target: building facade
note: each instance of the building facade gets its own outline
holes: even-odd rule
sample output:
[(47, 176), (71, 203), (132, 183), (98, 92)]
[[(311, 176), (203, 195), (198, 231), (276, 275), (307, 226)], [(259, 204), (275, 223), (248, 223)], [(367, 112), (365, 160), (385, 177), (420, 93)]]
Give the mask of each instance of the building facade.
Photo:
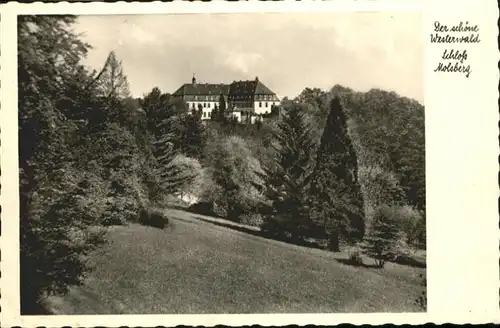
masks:
[(241, 81), (234, 81), (230, 84), (203, 84), (197, 83), (196, 79), (193, 75), (192, 83), (183, 85), (178, 90), (173, 93), (173, 97), (178, 97), (184, 100), (190, 110), (200, 108), (202, 111), (202, 119), (207, 120), (211, 118), (212, 111), (219, 106), (220, 97), (223, 96), (226, 103), (226, 116), (231, 117), (235, 117), (240, 121), (246, 120), (250, 122), (255, 121), (255, 117), (262, 115), (271, 113), (272, 106), (278, 106), (280, 101), (275, 93), (267, 87), (256, 77), (255, 80)]

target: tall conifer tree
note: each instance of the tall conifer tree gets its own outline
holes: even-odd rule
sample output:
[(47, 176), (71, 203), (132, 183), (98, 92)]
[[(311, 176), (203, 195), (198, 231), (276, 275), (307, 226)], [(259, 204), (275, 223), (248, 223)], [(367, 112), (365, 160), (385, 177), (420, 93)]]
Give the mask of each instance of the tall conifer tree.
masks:
[(202, 112), (193, 109), (191, 114), (187, 114), (182, 117), (180, 124), (180, 140), (179, 145), (181, 150), (186, 156), (199, 159), (202, 157), (204, 148), (206, 143), (205, 129), (201, 118)]
[(219, 97), (219, 102), (218, 109), (216, 115), (217, 115), (216, 120), (222, 122), (225, 120), (226, 104), (225, 98), (223, 94), (221, 93)]
[(160, 190), (164, 195), (177, 193), (180, 188), (189, 182), (194, 177), (189, 172), (185, 172), (182, 167), (175, 164), (174, 160), (178, 153), (174, 148), (174, 144), (172, 141), (172, 125), (170, 120), (167, 118), (159, 122), (158, 130), (165, 133), (155, 135), (153, 145), (154, 153), (157, 163), (157, 170), (159, 178), (159, 186)]
[(317, 155), (314, 172), (311, 181), (310, 195), (311, 213), (314, 222), (326, 232), (330, 239), (329, 248), (333, 251), (339, 251), (339, 238), (344, 237), (351, 241), (359, 240), (363, 237), (365, 228), (363, 216), (363, 199), (358, 178), (358, 170), (357, 157), (351, 140), (349, 136), (346, 121), (346, 117), (339, 98), (335, 97), (331, 102), (329, 114), (325, 125)]
[(185, 172), (181, 166), (175, 164), (174, 159), (178, 153), (180, 121), (176, 115), (176, 108), (168, 102), (169, 96), (160, 92), (159, 88), (155, 88), (145, 97), (142, 105), (148, 119), (148, 128), (151, 132), (152, 148), (155, 160), (153, 164), (155, 167), (154, 171), (158, 180), (158, 185), (154, 187), (163, 195), (175, 193), (191, 179), (193, 178), (189, 172)]
[(288, 232), (295, 241), (300, 241), (306, 235), (309, 224), (309, 210), (307, 206), (307, 189), (309, 181), (311, 162), (311, 151), (314, 147), (309, 128), (304, 119), (301, 106), (293, 105), (287, 110), (278, 126), (278, 132), (274, 134), (277, 144), (275, 145), (276, 155), (274, 166), (264, 169), (268, 196), (271, 202), (272, 211), (267, 217), (263, 228), (275, 232)]

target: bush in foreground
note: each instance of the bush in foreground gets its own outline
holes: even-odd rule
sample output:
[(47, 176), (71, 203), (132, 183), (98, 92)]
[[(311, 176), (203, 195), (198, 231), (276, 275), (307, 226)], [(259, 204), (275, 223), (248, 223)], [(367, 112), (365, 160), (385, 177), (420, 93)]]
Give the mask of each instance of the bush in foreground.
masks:
[(149, 226), (161, 229), (165, 228), (169, 223), (169, 221), (168, 217), (166, 217), (164, 213), (159, 210), (157, 210), (146, 208), (144, 208), (144, 207), (140, 209), (139, 214), (139, 223), (145, 226)]
[(356, 265), (363, 265), (362, 251), (361, 247), (356, 245), (357, 246), (352, 246), (347, 249), (348, 256), (349, 260), (350, 263)]
[(202, 202), (195, 203), (188, 207), (188, 211), (199, 214), (213, 216), (217, 216), (215, 212), (214, 211), (214, 204), (211, 202), (202, 201)]
[(399, 227), (399, 223), (397, 219), (397, 210), (393, 207), (382, 205), (375, 210), (374, 216), (368, 233), (362, 245), (363, 253), (375, 259), (376, 266), (382, 269), (386, 262), (394, 260), (402, 252), (401, 239), (401, 232)]
[(398, 210), (398, 219), (400, 222), (402, 231), (406, 234), (408, 244), (415, 248), (421, 249), (425, 249), (426, 243), (426, 232), (425, 213), (422, 212), (413, 207), (406, 205), (408, 206), (401, 206)]
[(263, 219), (261, 215), (257, 213), (249, 213), (241, 216), (240, 221), (241, 224), (259, 227), (263, 224)]

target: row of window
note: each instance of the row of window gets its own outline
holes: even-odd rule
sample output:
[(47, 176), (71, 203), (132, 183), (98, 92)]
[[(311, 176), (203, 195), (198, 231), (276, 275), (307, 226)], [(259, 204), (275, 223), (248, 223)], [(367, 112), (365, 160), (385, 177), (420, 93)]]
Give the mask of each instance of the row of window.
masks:
[(230, 96), (229, 99), (232, 100), (266, 100), (270, 101), (275, 99), (275, 97), (271, 95), (254, 95), (256, 96), (250, 95), (240, 95), (236, 96)]
[[(208, 101), (218, 101), (220, 96), (194, 96), (194, 100), (197, 101), (203, 101), (201, 100)], [(255, 95), (255, 100), (273, 100), (275, 96), (271, 95)], [(231, 99), (240, 100), (249, 98), (249, 96), (242, 96), (238, 95), (240, 96), (232, 96)]]
[(215, 101), (219, 100), (219, 97), (217, 96), (194, 96), (194, 100), (200, 100), (211, 101)]
[[(205, 119), (211, 118), (212, 114), (212, 112), (203, 112), (202, 114), (202, 118), (207, 118)], [(233, 113), (233, 116), (239, 116), (237, 115)], [(259, 119), (258, 117), (257, 119)]]
[[(203, 103), (202, 107), (205, 108), (211, 108), (211, 103)], [(192, 103), (192, 109), (197, 109), (196, 104), (194, 103)], [(201, 103), (200, 104), (201, 106)]]
[[(211, 108), (212, 104), (210, 103), (203, 103), (202, 107), (205, 108)], [(197, 107), (195, 103), (192, 103), (192, 109), (197, 109)], [(266, 102), (264, 104), (265, 105), (264, 107), (268, 108), (270, 103)], [(263, 104), (262, 102), (259, 102), (259, 106), (260, 108), (263, 107)]]
[(264, 100), (271, 101), (277, 99), (274, 95), (255, 95), (254, 99), (257, 100)]

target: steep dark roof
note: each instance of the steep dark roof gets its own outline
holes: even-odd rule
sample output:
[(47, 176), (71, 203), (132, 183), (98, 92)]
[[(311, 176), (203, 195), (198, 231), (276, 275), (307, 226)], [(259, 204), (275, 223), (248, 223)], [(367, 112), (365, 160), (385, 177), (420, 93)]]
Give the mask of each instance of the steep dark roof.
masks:
[(275, 93), (257, 79), (255, 80), (239, 81), (235, 81), (229, 85), (225, 84), (209, 84), (187, 83), (182, 86), (172, 94), (175, 96), (219, 95), (222, 93), (229, 96), (231, 99), (252, 97), (255, 95), (275, 95)]
[(229, 96), (232, 100), (235, 97), (250, 97), (254, 95), (256, 87), (257, 82), (255, 81), (236, 81), (232, 83), (231, 84), (229, 90)]
[(261, 82), (259, 81), (257, 81), (257, 84), (255, 92), (256, 95), (274, 95), (276, 94), (272, 91), (266, 86)]
[(194, 84), (190, 84), (186, 83), (173, 93), (174, 96), (195, 95), (213, 95), (228, 94), (229, 90), (229, 85), (223, 84), (197, 84), (199, 83)]
[(254, 80), (250, 81), (236, 81), (231, 84), (229, 90), (229, 98), (240, 97), (246, 97), (256, 95), (275, 95), (275, 93), (273, 92), (261, 82), (258, 80)]

